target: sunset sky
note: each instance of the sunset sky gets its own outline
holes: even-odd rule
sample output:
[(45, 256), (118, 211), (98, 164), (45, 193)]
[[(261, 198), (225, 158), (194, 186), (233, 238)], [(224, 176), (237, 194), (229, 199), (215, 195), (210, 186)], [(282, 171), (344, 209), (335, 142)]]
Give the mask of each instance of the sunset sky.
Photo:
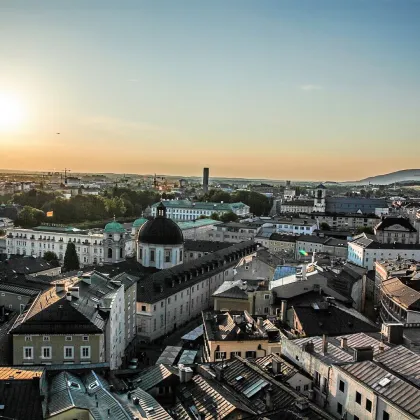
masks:
[(74, 171), (200, 175), (203, 166), (208, 166), (213, 176), (308, 180), (352, 180), (401, 169), (420, 168), (420, 2), (415, 0), (63, 0), (0, 0), (0, 168), (43, 170), (70, 168)]

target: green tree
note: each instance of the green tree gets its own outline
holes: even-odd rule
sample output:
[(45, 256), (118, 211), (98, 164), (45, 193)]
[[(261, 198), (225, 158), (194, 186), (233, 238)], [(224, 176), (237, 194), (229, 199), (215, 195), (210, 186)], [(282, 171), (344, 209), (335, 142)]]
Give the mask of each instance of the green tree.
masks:
[(64, 258), (64, 262), (63, 267), (64, 271), (68, 271), (77, 270), (80, 268), (79, 259), (77, 254), (75, 244), (72, 242), (68, 242)]
[(272, 202), (269, 198), (262, 194), (252, 191), (237, 191), (232, 195), (231, 202), (242, 202), (250, 206), (250, 212), (257, 216), (268, 215), (270, 211), (272, 206)]
[(226, 212), (228, 213), (224, 213), (220, 216), (220, 220), (225, 223), (230, 222), (234, 222), (238, 221), (239, 218), (238, 217), (235, 213), (231, 212)]
[(51, 251), (48, 251), (44, 253), (43, 259), (47, 261), (47, 262), (51, 262), (56, 261), (58, 262), (58, 258), (57, 254)]
[(331, 229), (330, 225), (328, 223), (324, 222), (323, 221), (320, 225), (320, 229), (323, 230), (330, 231)]
[(218, 221), (220, 221), (220, 218), (218, 213), (212, 213), (210, 217), (212, 219)]
[(2, 229), (0, 229), (0, 237), (4, 236), (6, 233), (6, 231)]
[(208, 216), (204, 215), (200, 215), (198, 218), (198, 220), (203, 219), (208, 219)]
[(17, 220), (15, 221), (15, 225), (20, 226), (26, 228), (31, 228), (40, 225), (44, 220), (45, 216), (44, 212), (35, 208), (28, 206), (24, 206), (22, 210), (19, 214)]

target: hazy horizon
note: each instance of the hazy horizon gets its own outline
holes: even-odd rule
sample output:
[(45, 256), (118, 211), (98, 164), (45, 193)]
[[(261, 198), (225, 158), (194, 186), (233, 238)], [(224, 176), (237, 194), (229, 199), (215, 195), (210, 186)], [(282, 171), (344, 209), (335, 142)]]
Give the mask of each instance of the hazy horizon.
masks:
[(212, 1), (71, 0), (49, 1), (15, 0), (0, 3), (0, 165), (8, 168), (47, 171), (71, 168), (73, 172), (132, 173), (160, 173), (200, 177), (204, 166), (210, 167), (212, 177), (278, 180), (351, 181), (417, 166), (420, 144), (418, 117), (420, 109), (420, 26), (420, 3), (412, 0), (393, 2), (382, 0), (338, 2), (334, 0), (252, 0)]

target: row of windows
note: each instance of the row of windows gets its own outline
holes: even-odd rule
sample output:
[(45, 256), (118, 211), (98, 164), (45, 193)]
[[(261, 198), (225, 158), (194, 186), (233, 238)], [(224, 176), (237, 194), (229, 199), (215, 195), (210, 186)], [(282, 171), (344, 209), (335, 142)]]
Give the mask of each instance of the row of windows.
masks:
[[(32, 341), (32, 335), (26, 335), (25, 337), (25, 341), (28, 342), (28, 341)], [(65, 341), (73, 341), (73, 336), (65, 336)], [(50, 336), (46, 335), (43, 336), (43, 341), (50, 341)], [(86, 341), (85, 342), (89, 341), (89, 336), (82, 336), (82, 341)]]
[[(41, 359), (52, 359), (53, 350), (51, 346), (42, 346), (41, 349)], [(91, 359), (91, 346), (80, 346), (80, 359)], [(34, 347), (23, 347), (23, 359), (28, 360), (34, 359)], [(74, 346), (64, 346), (64, 350), (63, 353), (64, 359), (74, 359)]]

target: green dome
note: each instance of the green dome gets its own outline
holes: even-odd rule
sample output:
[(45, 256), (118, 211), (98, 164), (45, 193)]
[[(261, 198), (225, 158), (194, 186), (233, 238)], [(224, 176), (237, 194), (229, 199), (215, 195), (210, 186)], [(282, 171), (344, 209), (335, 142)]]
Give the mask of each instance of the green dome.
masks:
[(105, 226), (104, 231), (106, 233), (125, 233), (125, 230), (123, 226), (119, 223), (115, 221), (109, 223)]
[(139, 218), (134, 221), (133, 226), (135, 228), (141, 227), (142, 225), (148, 221), (148, 219), (144, 218)]

